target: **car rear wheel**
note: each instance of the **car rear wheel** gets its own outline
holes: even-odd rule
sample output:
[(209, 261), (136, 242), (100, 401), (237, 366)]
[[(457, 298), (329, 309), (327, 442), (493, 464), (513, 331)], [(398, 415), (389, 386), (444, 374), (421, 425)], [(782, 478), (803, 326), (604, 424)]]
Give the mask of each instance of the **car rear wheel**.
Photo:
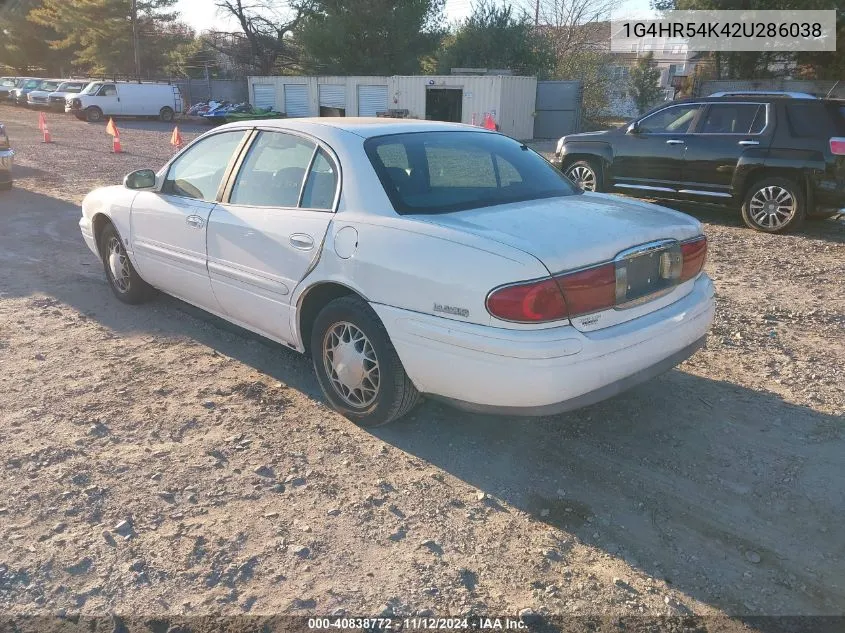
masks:
[(353, 422), (364, 427), (373, 427), (389, 423), (407, 414), (418, 402), (419, 394), (407, 375), (382, 323), (369, 305), (358, 296), (345, 296), (329, 302), (316, 317), (312, 331), (310, 349), (315, 371), (322, 390), (331, 406)]
[(797, 228), (804, 220), (806, 213), (806, 200), (803, 192), (797, 183), (785, 178), (773, 177), (754, 182), (747, 192), (742, 207), (742, 217), (747, 226), (758, 231), (773, 233), (779, 233)]
[(163, 107), (160, 111), (159, 117), (161, 121), (165, 122), (169, 122), (173, 121), (174, 117), (174, 112), (172, 108), (168, 107)]
[(564, 173), (571, 181), (585, 191), (601, 191), (601, 170), (592, 160), (579, 160), (572, 163), (565, 168)]
[(112, 290), (119, 300), (128, 304), (139, 304), (149, 299), (154, 292), (153, 288), (140, 277), (129, 259), (119, 235), (112, 224), (108, 224), (102, 231), (99, 241), (101, 254), (107, 279)]
[(97, 106), (92, 106), (85, 109), (86, 119), (89, 122), (95, 123), (101, 121), (103, 117), (103, 112)]

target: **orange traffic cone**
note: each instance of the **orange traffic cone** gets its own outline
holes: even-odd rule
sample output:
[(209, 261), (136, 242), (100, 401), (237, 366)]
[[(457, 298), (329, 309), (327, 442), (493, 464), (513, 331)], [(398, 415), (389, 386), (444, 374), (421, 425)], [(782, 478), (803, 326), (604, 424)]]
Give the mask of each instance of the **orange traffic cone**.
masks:
[(44, 111), (39, 113), (38, 123), (38, 127), (39, 131), (43, 131), (47, 124), (46, 123), (46, 119)]
[(177, 149), (181, 149), (184, 143), (183, 138), (177, 126), (175, 126), (170, 140), (170, 144), (174, 146)]
[(43, 143), (52, 143), (52, 140), (51, 135), (48, 128), (46, 124), (45, 124), (42, 131), (43, 133)]
[(486, 113), (484, 121), (483, 127), (488, 130), (496, 130), (496, 125), (494, 120), (490, 113)]
[(119, 136), (119, 131), (114, 122), (112, 118), (110, 118), (106, 128), (106, 133), (113, 137), (113, 153), (121, 153), (122, 151)]

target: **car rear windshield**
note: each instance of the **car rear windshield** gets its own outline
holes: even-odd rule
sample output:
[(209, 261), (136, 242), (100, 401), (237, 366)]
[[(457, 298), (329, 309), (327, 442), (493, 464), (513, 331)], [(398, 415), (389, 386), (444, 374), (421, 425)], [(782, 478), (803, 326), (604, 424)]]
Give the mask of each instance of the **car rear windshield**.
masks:
[(500, 134), (477, 131), (445, 131), (396, 134), (370, 138), (363, 145), (395, 210), (401, 214), (421, 213), (428, 214), (449, 212), (544, 198), (574, 195), (582, 192), (543, 158), (523, 144)]

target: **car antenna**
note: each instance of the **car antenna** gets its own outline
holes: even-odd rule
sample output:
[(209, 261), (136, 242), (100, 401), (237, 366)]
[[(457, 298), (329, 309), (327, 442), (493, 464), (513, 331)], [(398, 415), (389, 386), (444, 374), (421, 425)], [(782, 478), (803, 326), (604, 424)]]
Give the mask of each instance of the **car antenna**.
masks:
[(828, 92), (825, 97), (825, 99), (830, 98), (831, 95), (839, 84), (840, 80), (837, 80)]

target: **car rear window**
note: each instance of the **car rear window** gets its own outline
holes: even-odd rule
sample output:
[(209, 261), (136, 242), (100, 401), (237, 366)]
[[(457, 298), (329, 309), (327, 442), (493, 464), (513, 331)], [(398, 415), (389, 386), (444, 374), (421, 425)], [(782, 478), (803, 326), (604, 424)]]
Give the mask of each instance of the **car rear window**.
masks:
[(845, 103), (834, 101), (816, 101), (807, 103), (790, 103), (786, 105), (786, 112), (788, 125), (793, 136), (801, 138), (813, 138), (826, 139), (832, 136), (845, 136)]
[(371, 138), (365, 142), (365, 150), (395, 210), (400, 213), (442, 213), (544, 198), (574, 195), (582, 192), (543, 158), (523, 144), (500, 134), (470, 131), (446, 131), (397, 134)]

